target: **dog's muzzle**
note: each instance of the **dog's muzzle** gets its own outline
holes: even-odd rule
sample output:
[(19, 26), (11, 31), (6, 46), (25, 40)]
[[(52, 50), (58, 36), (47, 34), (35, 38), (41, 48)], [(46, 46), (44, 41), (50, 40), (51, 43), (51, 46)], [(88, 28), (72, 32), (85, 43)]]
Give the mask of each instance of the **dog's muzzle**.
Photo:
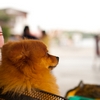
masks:
[(59, 57), (56, 57), (58, 61), (59, 61)]

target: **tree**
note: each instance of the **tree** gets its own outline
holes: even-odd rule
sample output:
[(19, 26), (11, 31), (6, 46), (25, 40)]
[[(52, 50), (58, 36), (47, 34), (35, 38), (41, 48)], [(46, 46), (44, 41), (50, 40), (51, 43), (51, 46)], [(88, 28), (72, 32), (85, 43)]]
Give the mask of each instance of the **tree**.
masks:
[(0, 24), (2, 28), (3, 32), (3, 34), (5, 42), (7, 42), (9, 38), (11, 33), (10, 32), (10, 21), (12, 17), (13, 16), (8, 15), (4, 10), (0, 10)]

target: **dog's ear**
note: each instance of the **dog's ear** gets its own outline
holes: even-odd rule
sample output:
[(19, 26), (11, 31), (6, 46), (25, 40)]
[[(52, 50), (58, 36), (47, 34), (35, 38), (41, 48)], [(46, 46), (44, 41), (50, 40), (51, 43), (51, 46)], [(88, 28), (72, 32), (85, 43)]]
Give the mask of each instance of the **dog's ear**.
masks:
[(78, 87), (82, 88), (84, 86), (84, 82), (81, 80), (79, 83)]
[(15, 60), (19, 62), (20, 60), (22, 62), (26, 60), (29, 54), (29, 51), (26, 49), (25, 49), (24, 45), (19, 44), (17, 45), (18, 44), (15, 45), (11, 48), (12, 52), (11, 50), (10, 55), (13, 61), (14, 60)]
[(25, 50), (24, 46), (20, 43), (19, 42), (17, 43), (18, 42), (14, 43), (11, 42), (7, 43), (7, 44), (3, 46), (2, 51), (3, 55), (5, 55), (8, 59), (14, 63), (17, 63), (20, 59), (21, 61), (25, 60), (29, 52), (30, 51), (25, 51)]

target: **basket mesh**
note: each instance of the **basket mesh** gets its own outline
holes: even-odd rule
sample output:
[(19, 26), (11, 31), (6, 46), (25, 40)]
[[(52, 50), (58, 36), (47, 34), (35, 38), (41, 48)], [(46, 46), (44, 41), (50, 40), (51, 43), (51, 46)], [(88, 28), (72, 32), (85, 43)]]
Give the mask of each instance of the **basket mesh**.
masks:
[[(22, 100), (19, 98), (24, 97), (26, 97), (27, 95), (28, 98), (33, 98), (33, 100), (35, 99), (36, 100), (68, 100), (66, 98), (53, 94), (48, 92), (36, 89), (35, 89), (30, 92), (32, 93), (30, 93), (26, 91), (22, 93), (21, 94), (17, 93), (14, 95), (13, 96), (13, 92), (9, 91), (11, 92), (7, 92), (7, 93), (2, 95), (0, 91), (0, 100), (9, 100), (7, 99), (6, 98), (16, 98), (16, 100), (17, 100), (18, 97), (18, 100)], [(13, 100), (14, 100), (15, 99), (13, 99)], [(25, 98), (25, 100), (26, 100), (26, 99)], [(31, 99), (29, 99), (29, 100), (30, 100)]]
[(22, 94), (35, 98), (39, 100), (68, 100), (65, 98), (60, 96), (47, 92), (40, 90), (34, 90), (34, 92), (30, 93), (29, 93), (26, 91)]

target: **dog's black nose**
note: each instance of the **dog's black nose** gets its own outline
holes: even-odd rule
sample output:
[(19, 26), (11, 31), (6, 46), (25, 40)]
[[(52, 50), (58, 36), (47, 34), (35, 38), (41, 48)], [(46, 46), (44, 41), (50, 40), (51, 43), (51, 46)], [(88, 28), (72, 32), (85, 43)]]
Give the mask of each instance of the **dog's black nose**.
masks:
[(56, 57), (58, 61), (59, 61), (59, 57)]

